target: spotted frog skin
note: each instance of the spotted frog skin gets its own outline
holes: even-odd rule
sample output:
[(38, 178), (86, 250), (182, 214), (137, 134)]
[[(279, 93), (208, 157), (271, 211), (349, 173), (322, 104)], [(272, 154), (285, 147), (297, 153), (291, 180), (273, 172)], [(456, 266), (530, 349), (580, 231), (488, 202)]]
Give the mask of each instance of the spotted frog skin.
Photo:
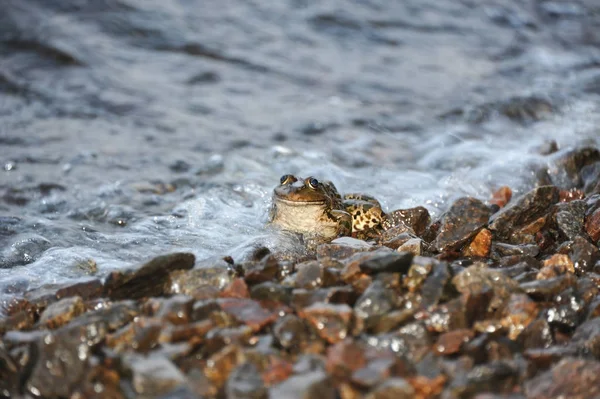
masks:
[(283, 175), (273, 194), (273, 203), (270, 213), (270, 223), (283, 229), (300, 233), (310, 238), (314, 238), (324, 241), (330, 240), (340, 236), (353, 236), (363, 239), (372, 237), (380, 227), (385, 216), (378, 201), (372, 197), (360, 194), (349, 194), (342, 197), (332, 183), (328, 181), (320, 181), (313, 177), (302, 178), (291, 175)]

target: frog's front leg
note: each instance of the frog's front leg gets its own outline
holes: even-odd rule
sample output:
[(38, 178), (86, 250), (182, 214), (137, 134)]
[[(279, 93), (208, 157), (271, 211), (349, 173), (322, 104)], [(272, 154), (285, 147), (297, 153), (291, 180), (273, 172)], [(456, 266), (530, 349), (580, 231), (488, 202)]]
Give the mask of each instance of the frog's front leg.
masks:
[(352, 233), (352, 216), (348, 212), (340, 210), (333, 210), (329, 212), (333, 218), (337, 221), (338, 227), (338, 236), (350, 236)]

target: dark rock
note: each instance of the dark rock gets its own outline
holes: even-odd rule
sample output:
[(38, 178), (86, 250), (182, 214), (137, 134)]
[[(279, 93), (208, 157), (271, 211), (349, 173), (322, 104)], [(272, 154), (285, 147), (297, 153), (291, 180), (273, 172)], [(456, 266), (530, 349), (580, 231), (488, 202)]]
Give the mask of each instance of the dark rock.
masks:
[(98, 279), (90, 279), (87, 280), (66, 284), (59, 287), (56, 291), (56, 295), (57, 299), (75, 296), (80, 296), (83, 300), (87, 300), (101, 297), (104, 293), (104, 288), (102, 282)]
[(508, 330), (508, 338), (515, 341), (524, 330), (538, 317), (539, 311), (539, 307), (537, 303), (532, 300), (525, 294), (511, 294), (511, 295), (502, 311), (503, 318), (501, 320), (502, 327)]
[(112, 334), (106, 336), (106, 345), (110, 348), (114, 349), (117, 353), (128, 351), (136, 351), (142, 353), (146, 353), (155, 348), (158, 344), (159, 338), (161, 333), (163, 322), (157, 319), (152, 319), (138, 318), (133, 322)]
[(536, 277), (538, 279), (546, 279), (551, 278), (568, 273), (574, 273), (575, 271), (574, 265), (569, 256), (564, 254), (556, 254), (543, 261), (543, 266), (538, 273)]
[(495, 243), (492, 248), (493, 252), (497, 253), (501, 257), (520, 255), (534, 257), (538, 255), (540, 250), (537, 244), (531, 244), (513, 245), (505, 243)]
[(386, 288), (382, 282), (378, 281), (374, 281), (367, 289), (357, 300), (354, 306), (354, 311), (357, 317), (363, 319), (367, 319), (374, 316), (380, 316), (386, 314), (399, 305), (399, 299), (397, 295), (393, 290)]
[(125, 361), (126, 367), (131, 374), (131, 384), (135, 393), (141, 396), (154, 396), (166, 394), (178, 387), (185, 385), (187, 382), (185, 375), (171, 362), (166, 358), (155, 356), (143, 357), (135, 355), (126, 357)]
[(531, 298), (538, 300), (549, 300), (553, 297), (561, 292), (565, 289), (576, 284), (576, 277), (572, 273), (542, 280), (537, 280), (520, 284), (521, 289), (525, 291)]
[(531, 366), (544, 370), (559, 362), (562, 358), (574, 357), (578, 355), (578, 349), (573, 346), (548, 346), (550, 347), (545, 347), (525, 350), (523, 354), (526, 359), (530, 362)]
[(557, 204), (556, 212), (554, 215), (554, 219), (560, 233), (569, 240), (574, 240), (578, 237), (584, 234), (584, 221), (586, 209), (587, 208), (586, 203), (582, 200), (575, 200), (570, 202)]
[(292, 296), (292, 288), (288, 287), (272, 282), (265, 282), (253, 286), (250, 291), (250, 298), (257, 300), (271, 300), (279, 302), (286, 304), (290, 304)]
[(415, 314), (415, 319), (423, 321), (428, 330), (432, 332), (443, 333), (448, 332), (452, 330), (468, 328), (468, 321), (465, 303), (459, 298), (457, 298), (433, 307), (429, 310), (424, 310)]
[(259, 302), (249, 299), (226, 298), (217, 300), (217, 302), (223, 312), (231, 316), (235, 319), (251, 328), (252, 330), (257, 331), (270, 324), (276, 320), (280, 312), (285, 312), (286, 310), (283, 306), (275, 307), (271, 309), (261, 305)]
[(83, 313), (85, 310), (82, 298), (78, 296), (64, 298), (52, 304), (45, 309), (40, 318), (40, 324), (41, 324), (51, 329), (54, 329), (66, 324), (72, 319)]
[(384, 246), (395, 250), (405, 243), (411, 239), (418, 238), (410, 228), (402, 224), (400, 224), (382, 232), (378, 238), (379, 243)]
[(592, 360), (575, 359), (570, 357), (563, 359), (550, 370), (545, 372), (526, 382), (524, 387), (526, 395), (528, 399), (546, 399), (563, 397), (566, 398), (592, 398), (600, 396), (600, 362)]
[(574, 239), (569, 255), (574, 265), (575, 273), (580, 276), (593, 270), (594, 265), (600, 260), (600, 252), (597, 247), (591, 244), (585, 239), (582, 237), (578, 237)]
[(292, 376), (284, 382), (269, 389), (269, 397), (275, 398), (304, 399), (318, 398), (321, 399), (336, 399), (336, 391), (329, 376), (323, 371), (318, 370)]
[(461, 346), (465, 343), (469, 342), (474, 336), (474, 332), (469, 329), (458, 329), (440, 335), (437, 340), (433, 347), (434, 352), (439, 355), (450, 355), (455, 354), (459, 352)]
[(268, 399), (268, 392), (256, 366), (250, 363), (246, 363), (239, 366), (232, 371), (227, 380), (225, 387), (226, 398), (253, 399)]
[(553, 186), (543, 186), (534, 189), (498, 212), (491, 217), (490, 222), (489, 229), (493, 231), (498, 238), (505, 240), (510, 239), (513, 232), (543, 216), (548, 212), (551, 206), (558, 202), (559, 198), (559, 189)]
[(596, 359), (600, 359), (600, 318), (596, 318), (587, 321), (577, 327), (572, 337), (571, 344), (576, 345), (586, 353), (592, 354)]
[(386, 219), (383, 224), (384, 229), (388, 229), (393, 226), (400, 224), (407, 226), (418, 236), (422, 235), (431, 221), (430, 215), (427, 209), (421, 206), (413, 208), (396, 210), (388, 213)]
[(214, 287), (218, 292), (222, 290), (235, 279), (236, 273), (229, 263), (222, 259), (217, 259), (210, 262), (202, 261), (202, 264), (191, 270), (178, 270), (170, 273), (170, 277), (165, 288), (165, 293), (170, 294), (183, 294), (198, 298), (204, 287)]
[(20, 378), (20, 367), (18, 365), (4, 348), (3, 345), (0, 345), (0, 394), (4, 397), (16, 397), (19, 392)]
[(273, 335), (279, 345), (285, 349), (293, 352), (297, 352), (306, 347), (309, 336), (309, 330), (303, 320), (294, 315), (286, 315), (276, 321), (273, 327)]
[(308, 321), (311, 326), (315, 329), (320, 337), (331, 343), (339, 342), (347, 337), (351, 327), (352, 317), (352, 309), (347, 305), (337, 305), (316, 303), (298, 312), (299, 316)]
[(437, 304), (442, 300), (448, 298), (450, 292), (455, 292), (450, 284), (452, 275), (447, 263), (442, 262), (432, 264), (431, 273), (426, 277), (421, 287), (420, 293), (422, 298), (420, 306), (426, 309)]
[(554, 340), (550, 326), (546, 320), (538, 319), (530, 323), (522, 332), (519, 337), (525, 349), (547, 348), (554, 344)]
[(325, 275), (325, 271), (321, 264), (317, 261), (310, 261), (302, 263), (296, 265), (295, 284), (295, 288), (313, 289), (318, 288), (324, 285)]
[(406, 274), (412, 262), (413, 254), (406, 252), (398, 252), (376, 251), (371, 253), (360, 261), (359, 265), (361, 272), (369, 274), (373, 274), (385, 272)]
[(554, 185), (565, 189), (578, 188), (583, 188), (583, 181), (581, 175), (581, 170), (586, 166), (594, 163), (600, 161), (600, 152), (597, 148), (585, 147), (584, 148), (570, 149), (553, 154), (553, 162), (548, 171), (552, 180)]
[(598, 243), (600, 240), (600, 207), (590, 214), (586, 216), (585, 223), (585, 229), (587, 233), (594, 243)]
[(159, 296), (165, 293), (165, 287), (169, 279), (169, 273), (176, 270), (181, 270), (190, 269), (194, 266), (195, 258), (193, 254), (187, 253), (175, 253), (169, 255), (159, 256), (145, 263), (140, 266), (129, 270), (112, 272), (107, 278), (105, 284), (107, 294), (112, 300), (125, 299), (138, 299), (144, 297)]
[(581, 170), (581, 177), (584, 183), (583, 190), (586, 195), (599, 194), (600, 192), (600, 162), (595, 162), (595, 163), (587, 165)]
[(35, 317), (33, 313), (25, 310), (17, 312), (7, 317), (0, 317), (0, 334), (3, 334), (5, 332), (15, 330), (29, 329), (34, 325), (35, 321)]
[(401, 378), (390, 378), (373, 389), (366, 397), (366, 399), (411, 399), (415, 397), (415, 389), (407, 381)]
[(362, 240), (356, 239), (349, 237), (342, 237), (334, 240), (331, 243), (319, 245), (316, 252), (318, 260), (319, 259), (327, 257), (338, 259), (342, 259), (347, 258), (359, 252), (371, 251), (377, 249), (377, 247)]
[(486, 392), (495, 392), (510, 393), (518, 381), (519, 371), (515, 365), (506, 361), (495, 361), (485, 364), (476, 366), (465, 374), (460, 375), (452, 381), (448, 390), (454, 395), (461, 397), (470, 397), (477, 393)]
[(350, 339), (346, 339), (328, 347), (326, 356), (327, 356), (326, 366), (327, 370), (334, 378), (342, 380), (349, 379), (354, 372), (362, 368), (367, 364), (366, 349), (364, 344), (359, 341), (354, 341)]
[(176, 295), (170, 298), (150, 298), (144, 305), (147, 314), (168, 321), (172, 324), (178, 325), (187, 323), (191, 320), (191, 316), (193, 309), (194, 299), (185, 295)]
[(36, 342), (37, 358), (32, 366), (31, 373), (25, 384), (25, 388), (31, 395), (49, 398), (68, 397), (73, 390), (82, 380), (86, 374), (89, 364), (91, 348), (87, 343), (85, 329), (79, 328), (70, 328), (70, 329), (47, 334), (43, 338)]
[(460, 293), (472, 295), (490, 290), (494, 293), (493, 298), (489, 305), (491, 309), (499, 308), (509, 297), (513, 293), (521, 292), (521, 288), (519, 287), (518, 283), (497, 270), (491, 269), (483, 264), (475, 264), (465, 269), (453, 278), (452, 282), (456, 288)]
[(573, 288), (568, 288), (553, 298), (552, 305), (544, 309), (543, 315), (550, 325), (565, 329), (572, 329), (577, 325), (582, 317), (582, 314), (585, 308), (585, 303), (576, 293)]
[(487, 223), (490, 216), (490, 209), (483, 203), (475, 198), (466, 197), (458, 200), (453, 204), (443, 217), (439, 231), (433, 245), (437, 251), (441, 252), (457, 250), (469, 240), (477, 234)]
[(325, 303), (354, 305), (359, 294), (350, 287), (346, 286), (340, 286), (338, 287), (325, 288), (316, 290), (296, 289), (293, 290), (291, 303), (294, 308), (299, 309), (306, 307), (319, 302)]
[(248, 262), (243, 264), (242, 267), (244, 271), (244, 278), (249, 285), (275, 280), (279, 274), (280, 270), (278, 261), (276, 256), (272, 255), (267, 255), (257, 262)]

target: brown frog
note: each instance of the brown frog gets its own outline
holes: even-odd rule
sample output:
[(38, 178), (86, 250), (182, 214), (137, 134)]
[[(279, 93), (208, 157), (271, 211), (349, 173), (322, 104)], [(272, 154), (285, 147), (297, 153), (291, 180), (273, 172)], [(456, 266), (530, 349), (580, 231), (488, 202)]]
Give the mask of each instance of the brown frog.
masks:
[(381, 226), (385, 216), (378, 201), (372, 197), (359, 194), (349, 194), (342, 197), (332, 183), (328, 181), (320, 181), (313, 177), (302, 178), (291, 175), (285, 175), (281, 177), (279, 186), (275, 187), (273, 194), (273, 202), (270, 214), (270, 223), (282, 229), (299, 233), (306, 237), (320, 241), (327, 241), (340, 236), (353, 236), (364, 239), (374, 236)]

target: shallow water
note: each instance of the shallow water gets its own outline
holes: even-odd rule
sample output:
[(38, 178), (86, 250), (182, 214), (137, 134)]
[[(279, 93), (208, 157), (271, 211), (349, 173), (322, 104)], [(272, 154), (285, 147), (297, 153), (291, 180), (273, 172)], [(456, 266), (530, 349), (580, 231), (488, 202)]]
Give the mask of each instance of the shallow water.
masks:
[[(272, 188), (285, 172), (332, 179), (341, 191), (362, 191), (377, 196), (387, 209), (425, 205), (436, 216), (457, 196), (470, 195), (485, 199), (500, 185), (510, 185), (518, 194), (536, 184), (535, 165), (550, 165), (551, 158), (538, 155), (536, 148), (553, 139), (564, 149), (583, 143), (600, 145), (600, 7), (593, 2), (412, 0), (403, 2), (290, 0), (281, 2), (184, 0), (168, 2), (145, 0), (62, 1), (6, 0), (0, 4), (0, 228), (0, 292), (10, 295), (41, 284), (80, 278), (90, 273), (89, 260), (96, 262), (98, 275), (168, 251), (192, 251), (200, 258), (224, 254), (250, 238), (268, 234), (264, 226)], [(501, 105), (516, 97), (526, 99), (525, 113), (503, 113)]]

